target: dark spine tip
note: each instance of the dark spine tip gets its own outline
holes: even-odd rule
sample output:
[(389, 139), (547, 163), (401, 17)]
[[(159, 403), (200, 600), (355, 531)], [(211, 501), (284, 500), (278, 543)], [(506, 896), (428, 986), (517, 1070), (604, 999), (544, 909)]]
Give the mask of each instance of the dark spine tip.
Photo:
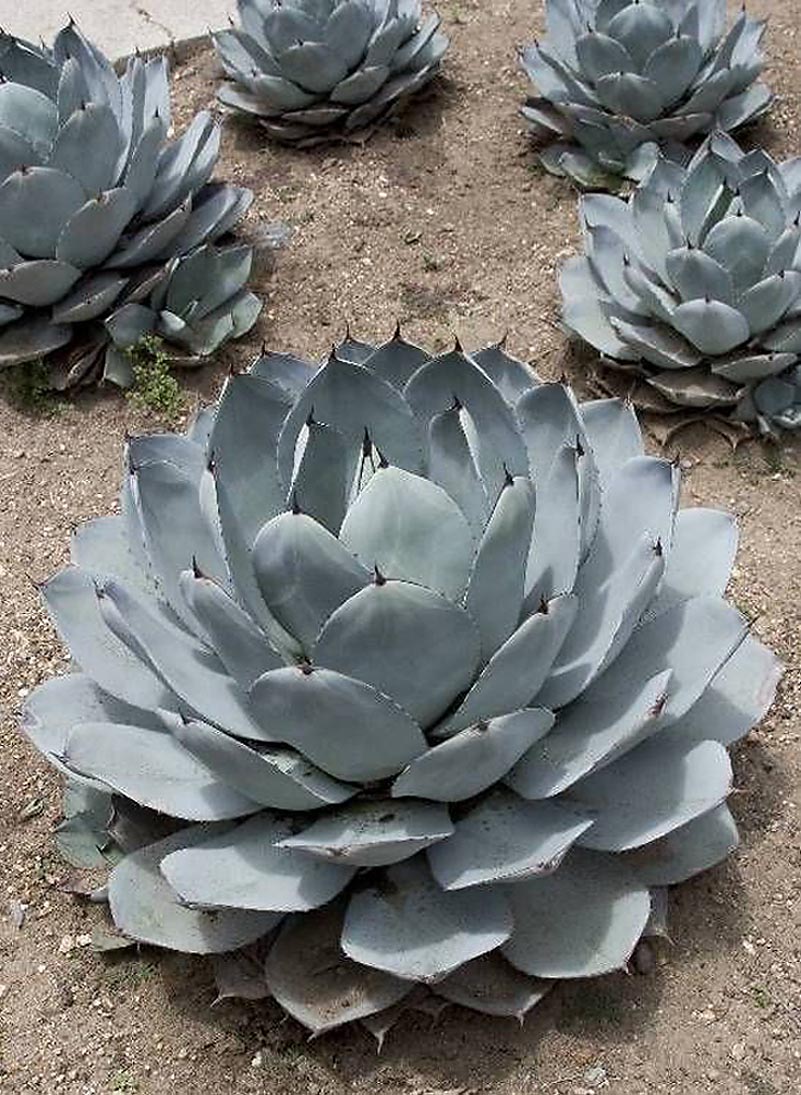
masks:
[(549, 607), (548, 602), (543, 594), (540, 599), (540, 602), (538, 610), (540, 614), (548, 615), (549, 611)]
[(392, 339), (394, 341), (398, 341), (402, 340), (401, 324), (399, 319), (398, 321), (397, 319), (395, 328)]
[(661, 558), (664, 554), (664, 550), (662, 540), (660, 536), (656, 541), (654, 545), (654, 553), (657, 557)]
[(505, 463), (503, 464), (504, 476), (504, 488), (507, 488), (513, 485), (514, 479), (509, 469)]
[(577, 435), (575, 447), (577, 456), (580, 458), (584, 456), (585, 452), (584, 446), (582, 445), (580, 436)]
[(200, 567), (197, 560), (197, 557), (193, 555), (192, 560), (192, 571), (195, 579), (203, 579), (205, 576)]
[(297, 490), (293, 490), (291, 502), (291, 511), (293, 515), (300, 515), (302, 512), (299, 502), (298, 497)]
[(386, 579), (380, 570), (376, 563), (374, 566), (374, 582), (376, 586), (382, 586), (386, 584)]
[(307, 660), (305, 660), (300, 663), (299, 667), (301, 671), (304, 676), (310, 676), (314, 671), (312, 664)]
[(376, 451), (378, 458), (378, 465), (379, 469), (385, 469), (389, 467), (389, 462), (386, 457), (381, 450), (376, 447)]
[(458, 333), (454, 337), (454, 352), (459, 353), (463, 353), (463, 349)]

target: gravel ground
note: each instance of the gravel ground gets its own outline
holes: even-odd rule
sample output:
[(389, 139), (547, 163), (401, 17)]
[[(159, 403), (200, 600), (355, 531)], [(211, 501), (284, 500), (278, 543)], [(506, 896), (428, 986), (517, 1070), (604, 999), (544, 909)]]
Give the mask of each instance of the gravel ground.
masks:
[[(32, 587), (65, 561), (71, 526), (114, 507), (123, 435), (160, 426), (115, 392), (85, 394), (53, 417), (26, 416), (0, 399), (0, 697), (3, 715), (0, 735), (0, 1092), (96, 1095), (107, 1092), (308, 1095), (387, 1092), (413, 1095), (645, 1093), (791, 1095), (801, 1081), (801, 857), (799, 829), (801, 650), (801, 519), (798, 441), (768, 451), (754, 442), (733, 450), (713, 432), (696, 426), (678, 436), (686, 502), (729, 508), (742, 522), (742, 545), (731, 593), (761, 637), (779, 651), (788, 668), (772, 713), (736, 753), (737, 792), (731, 801), (743, 834), (742, 850), (731, 862), (676, 891), (671, 898), (671, 946), (663, 946), (648, 976), (619, 976), (558, 988), (521, 1027), (451, 1009), (438, 1018), (410, 1015), (392, 1033), (380, 1057), (366, 1034), (354, 1028), (312, 1043), (271, 1004), (210, 1006), (214, 990), (204, 962), (145, 950), (104, 959), (91, 953), (88, 938), (103, 914), (62, 892), (69, 872), (53, 851), (52, 832), (60, 817), (58, 782), (16, 729), (19, 704), (36, 683), (67, 668), (67, 661)], [(292, 224), (295, 234), (274, 275), (261, 271), (256, 289), (268, 298), (261, 322), (247, 339), (186, 381), (188, 404), (213, 399), (229, 366), (246, 364), (263, 342), (317, 356), (350, 325), (358, 337), (385, 338), (399, 318), (409, 338), (441, 348), (457, 333), (468, 348), (508, 332), (510, 348), (551, 378), (566, 373), (580, 391), (588, 392), (588, 358), (569, 349), (557, 327), (554, 269), (577, 244), (575, 198), (569, 187), (537, 171), (515, 108), (525, 92), (513, 49), (541, 29), (541, 4), (464, 1), (440, 5), (453, 45), (438, 93), (367, 145), (299, 154), (265, 147), (257, 131), (233, 121), (227, 127), (219, 174), (251, 186), (258, 195), (247, 231), (279, 218)], [(801, 97), (798, 56), (801, 16), (797, 0), (751, 0), (750, 11), (771, 16), (768, 77), (780, 97), (770, 120), (746, 137), (780, 155), (796, 154)], [(173, 77), (179, 121), (212, 102), (217, 70), (204, 49), (182, 60)]]

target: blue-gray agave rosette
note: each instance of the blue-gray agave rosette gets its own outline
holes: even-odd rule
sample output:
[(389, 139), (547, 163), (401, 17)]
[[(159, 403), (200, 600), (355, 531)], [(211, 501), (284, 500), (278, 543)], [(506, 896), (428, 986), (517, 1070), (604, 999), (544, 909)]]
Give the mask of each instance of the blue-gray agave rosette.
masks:
[(605, 363), (640, 374), (651, 387), (676, 406), (716, 409), (760, 424), (763, 429), (801, 425), (801, 400), (796, 369), (801, 349), (801, 158), (778, 164), (760, 149), (745, 155), (731, 138), (720, 134), (708, 139), (686, 168), (662, 158), (628, 200), (606, 195), (586, 195), (580, 204), (586, 254), (568, 260), (561, 272), (564, 324), (605, 356)]
[[(130, 440), (120, 516), (93, 520), (75, 532), (72, 564), (42, 586), (47, 606), (80, 671), (42, 685), (26, 702), (25, 729), (85, 798), (91, 816), (112, 792), (116, 817), (138, 812), (138, 840), (122, 839), (126, 855), (111, 872), (107, 894), (115, 924), (128, 937), (182, 952), (224, 954), (220, 970), (267, 952), (250, 978), (314, 1032), (392, 1010), (426, 986), (438, 996), (491, 1014), (523, 1016), (557, 979), (596, 976), (625, 966), (665, 888), (717, 863), (737, 845), (737, 831), (726, 804), (732, 776), (727, 748), (763, 716), (776, 687), (777, 662), (723, 597), (738, 540), (733, 519), (709, 509), (678, 510), (679, 470), (666, 460), (644, 456), (635, 414), (619, 400), (578, 403), (563, 385), (543, 383), (499, 346), (467, 356), (458, 348), (435, 359), (398, 335), (377, 349), (349, 339), (317, 370), (287, 354), (265, 354), (246, 374), (229, 377), (220, 402), (186, 436), (156, 435)], [(173, 832), (147, 844), (147, 817), (174, 818)]]
[(760, 44), (766, 25), (749, 17), (744, 9), (726, 34), (726, 0), (546, 0), (547, 38), (523, 51), (523, 66), (539, 92), (522, 108), (536, 138), (553, 142), (540, 157), (549, 170), (568, 176), (583, 187), (598, 188), (615, 176), (640, 177), (645, 164), (652, 160), (652, 144), (673, 145), (716, 130), (730, 132), (760, 116), (770, 107), (771, 95), (766, 85), (756, 82), (763, 65)]
[(226, 106), (257, 118), (271, 137), (284, 142), (306, 146), (337, 139), (364, 140), (380, 122), (403, 109), (412, 97), (434, 78), (450, 40), (439, 31), (440, 17), (433, 13), (423, 21), (420, 0), (237, 0), (241, 25), (215, 34), (213, 40), (229, 82), (221, 86), (218, 99)]
[(220, 130), (207, 112), (199, 113), (179, 139), (169, 140), (170, 100), (166, 59), (132, 58), (120, 77), (103, 54), (71, 24), (57, 35), (52, 50), (5, 35), (0, 41), (0, 367), (47, 357), (61, 387), (102, 377), (108, 339), (101, 322), (119, 307), (145, 301), (165, 273), (165, 264), (223, 236), (245, 215), (253, 196), (247, 189), (209, 182), (219, 154)]

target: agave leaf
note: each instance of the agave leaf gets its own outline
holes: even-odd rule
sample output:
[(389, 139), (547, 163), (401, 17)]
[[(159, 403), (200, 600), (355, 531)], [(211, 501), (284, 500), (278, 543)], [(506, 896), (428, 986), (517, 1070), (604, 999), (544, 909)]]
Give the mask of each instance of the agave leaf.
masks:
[(258, 943), (250, 947), (211, 956), (217, 994), (212, 1006), (228, 999), (261, 1000), (270, 997), (270, 992), (264, 976), (264, 947)]
[(475, 546), (469, 525), (456, 504), (440, 487), (426, 479), (394, 467), (380, 467), (347, 511), (339, 534), (342, 544), (368, 568), (376, 567), (386, 577), (420, 584), (436, 591), (455, 602), (460, 600), (468, 581), (475, 551)]
[(429, 360), (429, 355), (422, 349), (403, 339), (398, 331), (392, 339), (378, 347), (366, 360), (370, 370), (401, 392), (416, 371)]
[(668, 274), (672, 284), (685, 302), (706, 298), (729, 305), (734, 305), (735, 293), (734, 283), (730, 273), (721, 264), (697, 248), (698, 247), (676, 249), (669, 253), (666, 261)]
[(132, 705), (148, 709), (162, 708), (171, 709), (174, 705), (172, 693), (145, 664), (124, 646), (107, 627), (100, 613), (95, 586), (91, 576), (77, 568), (67, 567), (41, 586), (42, 595), (59, 633), (70, 649), (73, 659), (80, 665), (91, 669), (91, 677), (104, 691)]
[(176, 718), (170, 720), (170, 730), (181, 744), (207, 766), (227, 784), (257, 803), (281, 810), (305, 811), (344, 801), (353, 794), (353, 788), (330, 777), (292, 750), (276, 748), (255, 749), (208, 724)]
[(51, 167), (32, 166), (14, 171), (0, 185), (0, 237), (21, 253), (32, 258), (53, 258), (56, 254), (56, 245), (63, 226), (84, 204), (86, 196), (82, 187), (71, 175)]
[(759, 335), (776, 325), (789, 309), (801, 296), (801, 273), (793, 269), (769, 276), (758, 282), (740, 297), (737, 308), (745, 317), (752, 335)]
[(282, 741), (292, 745), (327, 772), (341, 779), (367, 781), (389, 777), (425, 750), (425, 740), (419, 728), (407, 714), (387, 697), (363, 682), (326, 669), (310, 669), (301, 667), (271, 671), (258, 680), (251, 691), (252, 703), (261, 723)]
[(151, 192), (158, 167), (160, 153), (167, 133), (167, 124), (162, 117), (152, 117), (146, 123), (140, 137), (134, 146), (124, 177), (125, 186), (133, 198), (137, 210), (141, 209)]
[(379, 1012), (396, 1004), (412, 990), (410, 983), (352, 961), (341, 953), (339, 942), (342, 925), (342, 908), (337, 904), (333, 904), (304, 915), (287, 919), (268, 955), (265, 973), (270, 992), (287, 1012), (317, 1035), (342, 1024)]
[(769, 649), (749, 635), (716, 673), (707, 689), (695, 704), (666, 730), (669, 735), (690, 745), (707, 740), (715, 740), (727, 746), (737, 741), (762, 719), (772, 704), (783, 669), (781, 663)]
[(577, 601), (572, 595), (563, 595), (544, 603), (539, 611), (528, 617), (489, 661), (454, 714), (437, 730), (438, 736), (449, 736), (474, 723), (516, 710), (536, 698), (576, 617)]
[(426, 48), (435, 39), (436, 33), (441, 25), (441, 19), (438, 14), (433, 13), (418, 25), (415, 31), (395, 53), (389, 63), (393, 72), (399, 72), (420, 67), (421, 63), (432, 63), (426, 53)]
[(435, 801), (456, 802), (470, 798), (496, 783), (537, 741), (548, 733), (554, 722), (553, 714), (545, 709), (527, 708), (467, 728), (427, 751), (413, 761), (396, 779), (392, 786), (392, 797), (413, 796)]
[(128, 283), (128, 279), (123, 275), (111, 271), (88, 274), (76, 283), (71, 292), (59, 298), (52, 311), (52, 316), (55, 323), (74, 323), (85, 322), (99, 317), (108, 311), (118, 298)]
[(219, 151), (220, 131), (207, 111), (200, 111), (193, 119), (188, 129), (162, 152), (153, 186), (142, 216), (149, 221), (166, 216), (208, 181)]
[(540, 602), (572, 589), (579, 564), (581, 552), (580, 504), (577, 449), (569, 446), (561, 446), (550, 470), (543, 479), (535, 480), (536, 498), (536, 512), (524, 586), (526, 597), (524, 610), (529, 613), (535, 611)]
[(431, 481), (439, 485), (457, 504), (468, 521), (475, 535), (479, 536), (483, 531), (489, 512), (489, 505), (485, 490), (461, 421), (461, 412), (456, 406), (431, 417), (428, 430), (428, 476)]
[(407, 385), (404, 392), (407, 401), (425, 428), (435, 415), (452, 407), (455, 400), (468, 412), (475, 425), (475, 444), (471, 444), (488, 497), (496, 498), (508, 474), (516, 476), (529, 474), (528, 459), (511, 409), (487, 375), (461, 352), (455, 351), (434, 359), (416, 372)]
[(573, 785), (567, 797), (569, 802), (592, 813), (595, 819), (592, 828), (580, 837), (580, 843), (594, 849), (617, 852), (651, 843), (722, 803), (731, 791), (732, 776), (731, 765), (726, 751), (719, 743), (707, 741), (690, 747), (680, 740), (661, 734), (653, 737), (611, 764)]
[(683, 97), (697, 76), (703, 61), (703, 54), (697, 39), (686, 35), (679, 35), (662, 44), (648, 57), (642, 75), (656, 85), (666, 108), (671, 107)]
[(620, 690), (630, 688), (632, 680), (643, 680), (668, 668), (673, 672), (664, 712), (665, 723), (679, 718), (698, 700), (717, 671), (738, 647), (747, 634), (748, 624), (737, 611), (717, 597), (696, 597), (678, 604), (636, 628), (626, 646), (602, 676), (595, 681), (585, 693), (586, 698), (611, 697)]
[(198, 480), (168, 460), (146, 463), (134, 470), (131, 482), (137, 504), (142, 533), (159, 588), (173, 609), (191, 627), (195, 621), (180, 591), (180, 575), (195, 566), (203, 573), (225, 584), (228, 578), (225, 562), (220, 557), (217, 542), (201, 508)]
[(692, 300), (679, 306), (673, 314), (673, 324), (692, 344), (704, 354), (715, 356), (727, 353), (748, 341), (750, 334), (748, 322), (743, 313), (727, 304), (713, 300)]
[(481, 637), (482, 659), (485, 663), (514, 631), (519, 620), (524, 596), (524, 584), (534, 520), (535, 504), (534, 491), (528, 478), (519, 477), (509, 480), (502, 490), (478, 547), (465, 596), (465, 608), (477, 625)]
[(209, 578), (187, 571), (180, 576), (180, 588), (193, 617), (199, 624), (210, 645), (230, 674), (244, 690), (248, 689), (259, 676), (271, 669), (278, 668), (284, 664), (282, 659), (270, 646), (264, 633), (256, 626), (247, 612), (240, 608), (221, 586)]
[(453, 835), (428, 849), (427, 855), (433, 875), (445, 890), (451, 891), (500, 882), (517, 882), (529, 877), (550, 873), (557, 869), (573, 843), (593, 825), (592, 816), (575, 813), (550, 802), (528, 802), (509, 791), (498, 789), (457, 822)]
[(130, 854), (115, 867), (109, 878), (109, 902), (115, 926), (126, 935), (138, 941), (188, 953), (207, 954), (229, 951), (253, 943), (281, 920), (280, 914), (242, 910), (219, 910), (213, 913), (188, 908), (180, 902), (159, 870), (162, 860), (173, 852), (190, 848), (207, 840), (214, 829), (198, 824)]
[(612, 18), (607, 27), (608, 34), (626, 47), (636, 66), (640, 69), (645, 65), (652, 54), (664, 43), (670, 40), (675, 32), (673, 24), (667, 13), (650, 4), (629, 4)]
[(520, 971), (536, 977), (569, 978), (595, 976), (625, 968), (647, 922), (651, 910), (648, 888), (619, 859), (577, 848), (572, 850), (556, 872), (504, 888), (512, 906), (515, 925), (512, 937), (502, 949), (503, 956)]
[[(50, 153), (58, 128), (58, 114), (55, 106), (48, 96), (35, 88), (25, 86), (12, 80), (4, 80), (0, 87), (0, 127), (11, 130), (17, 133), (24, 128), (24, 137), (38, 156), (46, 157)], [(25, 160), (17, 162), (14, 166), (18, 167)]]
[(430, 725), (442, 715), (455, 697), (469, 687), (479, 661), (479, 636), (474, 624), (465, 611), (431, 590), (410, 583), (380, 579), (342, 604), (325, 623), (313, 652), (314, 663), (359, 679), (388, 696), (423, 727)]
[(563, 319), (569, 330), (609, 357), (620, 361), (636, 360), (637, 356), (617, 334), (610, 320), (608, 304), (600, 298), (600, 289), (595, 280), (587, 258), (577, 256), (567, 260), (560, 269), (559, 281), (563, 302)]
[(631, 325), (617, 319), (612, 320), (614, 328), (636, 354), (662, 370), (683, 370), (695, 367), (703, 360), (703, 355), (682, 336), (678, 332), (662, 326)]
[(666, 886), (680, 883), (722, 862), (736, 849), (739, 843), (739, 836), (735, 822), (727, 806), (723, 803), (668, 834), (659, 840), (624, 854), (621, 859), (629, 865), (646, 884), (654, 886)]
[(111, 188), (115, 184), (116, 167), (122, 148), (120, 131), (118, 121), (110, 107), (104, 103), (90, 102), (83, 104), (61, 125), (54, 141), (49, 162), (51, 166), (68, 173), (81, 184), (88, 196), (96, 195)]
[(602, 489), (606, 487), (620, 468), (628, 461), (643, 454), (643, 441), (636, 414), (630, 404), (618, 399), (605, 399), (582, 403), (581, 408), (581, 420), (591, 447), (594, 460), (598, 469)]
[(120, 793), (147, 807), (175, 817), (196, 821), (218, 821), (253, 813), (259, 808), (256, 803), (220, 781), (168, 734), (136, 726), (102, 722), (85, 722), (72, 728), (66, 740), (64, 763), (77, 772), (99, 780)]
[(191, 198), (187, 198), (184, 202), (162, 219), (152, 224), (145, 224), (129, 238), (122, 240), (120, 246), (108, 260), (107, 265), (119, 269), (129, 269), (169, 256), (173, 253), (172, 244), (187, 223), (191, 209)]
[[(388, 64), (372, 65), (358, 69), (338, 82), (333, 88), (330, 94), (331, 101), (349, 106), (357, 106), (368, 102), (372, 100), (389, 78), (391, 71)], [(342, 117), (347, 113), (343, 110), (337, 116)]]
[(116, 247), (124, 230), (134, 214), (134, 203), (130, 194), (124, 187), (103, 192), (92, 198), (71, 217), (58, 237), (55, 253), (59, 259), (82, 269), (86, 269), (101, 264)]
[(451, 836), (454, 831), (446, 807), (431, 802), (378, 800), (374, 802), (365, 801), (347, 805), (327, 814), (296, 834), (280, 839), (278, 847), (298, 849), (315, 858), (361, 867), (377, 867), (393, 864), (409, 858), (419, 851)]
[(673, 542), (666, 566), (664, 579), (658, 595), (648, 609), (647, 616), (652, 617), (680, 602), (699, 595), (724, 596), (738, 546), (738, 529), (736, 520), (725, 512), (697, 507), (679, 511), (676, 517)]
[(635, 67), (632, 58), (622, 43), (606, 34), (593, 31), (583, 35), (575, 41), (575, 51), (582, 72), (594, 85), (602, 78), (615, 73), (634, 73)]
[(431, 984), (471, 959), (495, 949), (510, 938), (512, 922), (507, 899), (498, 888), (488, 888), (474, 892), (444, 892), (433, 880), (421, 856), (387, 869), (384, 884), (380, 883), (353, 895), (347, 909), (341, 943), (343, 951), (356, 961), (406, 979)]
[(580, 699), (558, 714), (557, 730), (541, 743), (534, 744), (509, 773), (504, 782), (526, 799), (548, 798), (560, 794), (585, 775), (599, 769), (633, 747), (657, 729), (670, 679), (670, 672), (659, 672), (644, 683), (632, 682), (627, 690), (610, 697)]
[(138, 591), (152, 596), (157, 592), (150, 570), (135, 555), (131, 547), (128, 528), (123, 518), (119, 516), (92, 519), (78, 526), (73, 532), (70, 543), (71, 560), (77, 566), (101, 579), (115, 578)]
[(721, 131), (727, 132), (731, 131), (757, 118), (767, 110), (774, 98), (769, 88), (762, 84), (756, 84), (740, 94), (727, 99), (719, 108), (716, 115), (716, 122)]
[(312, 421), (308, 425), (308, 433), (302, 455), (297, 467), (289, 494), (290, 500), (296, 500), (298, 507), (334, 535), (338, 535), (346, 510), (358, 458), (357, 451), (346, 446), (344, 439), (336, 428)]
[(603, 105), (613, 114), (620, 114), (634, 118), (638, 122), (645, 124), (655, 121), (663, 114), (666, 104), (658, 85), (653, 81), (637, 74), (624, 72), (599, 78), (596, 87), (596, 92)]
[[(218, 659), (193, 636), (169, 621), (164, 614), (159, 614), (155, 605), (149, 604), (112, 579), (103, 586), (103, 600), (107, 599), (120, 615), (131, 637), (163, 679), (190, 709), (202, 718), (246, 739), (271, 740), (254, 720), (249, 710), (245, 694), (227, 674)], [(160, 707), (170, 708), (170, 704), (160, 703)]]
[(754, 285), (760, 278), (771, 250), (773, 242), (765, 228), (749, 216), (729, 216), (718, 222), (709, 232), (704, 243), (704, 251), (731, 273), (737, 293), (742, 292)]
[(370, 572), (360, 565), (338, 539), (312, 518), (302, 513), (291, 512), (278, 515), (266, 524), (258, 535), (253, 548), (253, 563), (260, 590), (269, 609), (279, 621), (307, 650), (311, 650), (325, 622), (334, 611), (370, 582)]
[(56, 302), (70, 290), (80, 276), (80, 271), (67, 262), (50, 259), (41, 259), (28, 262), (23, 261), (16, 265), (0, 270), (0, 295), (9, 300), (33, 307), (45, 307)]
[(436, 994), (455, 1004), (489, 1015), (516, 1018), (522, 1023), (526, 1015), (553, 988), (553, 983), (527, 977), (516, 970), (496, 951), (470, 961), (437, 983), (435, 987)]
[(542, 703), (555, 708), (562, 707), (581, 694), (591, 680), (598, 676), (624, 646), (654, 596), (663, 576), (665, 565), (664, 551), (650, 533), (642, 536), (628, 557), (617, 566), (606, 583), (600, 586), (596, 581), (598, 552), (609, 546), (604, 537), (606, 530), (602, 528), (594, 547), (588, 565), (589, 580), (584, 581), (581, 573), (575, 588), (579, 601), (576, 621), (560, 650), (553, 669), (538, 698)]
[(327, 903), (341, 891), (354, 874), (355, 868), (323, 861), (278, 844), (293, 831), (290, 824), (267, 811), (237, 826), (169, 854), (161, 861), (160, 870), (172, 888), (189, 904), (220, 909), (229, 908), (281, 912), (306, 911)]

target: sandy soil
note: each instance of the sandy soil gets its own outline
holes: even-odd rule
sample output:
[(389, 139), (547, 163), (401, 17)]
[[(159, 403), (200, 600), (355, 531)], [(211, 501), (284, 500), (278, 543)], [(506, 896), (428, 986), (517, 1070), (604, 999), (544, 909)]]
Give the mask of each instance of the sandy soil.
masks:
[[(54, 417), (30, 417), (0, 402), (0, 670), (3, 716), (0, 741), (0, 1091), (7, 1094), (139, 1092), (143, 1095), (376, 1092), (439, 1095), (611, 1092), (746, 1095), (790, 1095), (801, 1082), (801, 819), (799, 812), (801, 659), (801, 443), (792, 440), (771, 452), (751, 443), (734, 454), (722, 439), (696, 427), (680, 436), (686, 502), (725, 506), (741, 518), (743, 541), (731, 595), (789, 667), (774, 711), (737, 753), (735, 809), (743, 834), (743, 849), (731, 862), (673, 893), (671, 904), (672, 947), (662, 947), (653, 973), (559, 987), (521, 1027), (450, 1009), (437, 1022), (423, 1015), (405, 1017), (379, 1057), (368, 1035), (357, 1028), (308, 1044), (300, 1028), (270, 1004), (209, 1007), (214, 989), (205, 963), (147, 951), (106, 960), (90, 953), (85, 936), (103, 915), (61, 892), (67, 871), (51, 845), (60, 799), (57, 780), (16, 730), (18, 704), (39, 681), (65, 669), (67, 661), (31, 586), (65, 561), (70, 527), (114, 507), (123, 435), (159, 426), (114, 392), (86, 395)], [(237, 122), (228, 124), (219, 174), (249, 185), (258, 195), (249, 226), (284, 218), (296, 231), (275, 275), (256, 286), (268, 298), (262, 320), (248, 339), (187, 381), (190, 401), (212, 399), (231, 363), (246, 364), (261, 343), (317, 355), (351, 323), (357, 336), (383, 339), (399, 317), (408, 336), (441, 347), (457, 332), (469, 348), (510, 331), (510, 347), (550, 378), (566, 373), (587, 392), (586, 358), (569, 351), (556, 325), (555, 266), (576, 244), (575, 197), (568, 186), (536, 170), (516, 109), (526, 86), (516, 67), (515, 47), (541, 30), (541, 3), (463, 0), (440, 5), (453, 45), (440, 92), (367, 146), (298, 154), (266, 147), (257, 132)], [(750, 0), (753, 13), (771, 15), (769, 79), (780, 97), (772, 116), (749, 140), (763, 140), (776, 155), (798, 152), (800, 16), (797, 0)], [(216, 72), (208, 51), (199, 51), (174, 73), (179, 117), (213, 103)], [(22, 928), (9, 915), (13, 901), (29, 906)]]

